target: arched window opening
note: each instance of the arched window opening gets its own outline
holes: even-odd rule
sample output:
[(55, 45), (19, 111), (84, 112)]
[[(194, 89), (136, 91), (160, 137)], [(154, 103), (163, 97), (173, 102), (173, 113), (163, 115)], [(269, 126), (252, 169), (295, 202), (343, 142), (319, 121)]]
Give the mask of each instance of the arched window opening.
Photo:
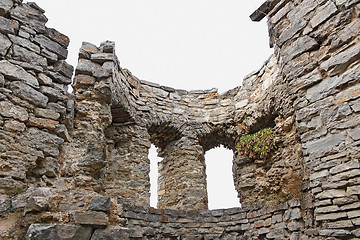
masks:
[(158, 175), (159, 177), (158, 168), (158, 163), (161, 162), (162, 158), (158, 157), (157, 154), (157, 148), (152, 144), (150, 150), (149, 148), (149, 153), (148, 157), (150, 161), (150, 206), (155, 208), (157, 207), (158, 199)]
[(233, 161), (233, 152), (221, 146), (221, 147), (212, 149), (206, 152), (205, 157), (206, 169), (207, 181), (208, 203), (209, 209), (221, 209), (235, 207), (241, 207), (241, 205), (235, 189), (232, 169)]

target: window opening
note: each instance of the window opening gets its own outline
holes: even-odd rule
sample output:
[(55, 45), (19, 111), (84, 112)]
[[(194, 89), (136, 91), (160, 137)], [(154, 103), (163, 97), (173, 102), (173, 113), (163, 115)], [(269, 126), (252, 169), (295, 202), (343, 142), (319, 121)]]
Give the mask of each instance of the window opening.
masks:
[(241, 205), (238, 197), (235, 188), (232, 169), (233, 163), (233, 152), (221, 146), (217, 148), (212, 149), (206, 152), (205, 157), (206, 169), (207, 181), (208, 203), (209, 209), (219, 209), (237, 207), (241, 207)]
[(150, 150), (149, 148), (149, 153), (148, 157), (150, 161), (150, 206), (156, 208), (157, 208), (158, 198), (158, 179), (159, 175), (158, 170), (158, 163), (163, 159), (157, 156), (157, 148), (152, 144)]

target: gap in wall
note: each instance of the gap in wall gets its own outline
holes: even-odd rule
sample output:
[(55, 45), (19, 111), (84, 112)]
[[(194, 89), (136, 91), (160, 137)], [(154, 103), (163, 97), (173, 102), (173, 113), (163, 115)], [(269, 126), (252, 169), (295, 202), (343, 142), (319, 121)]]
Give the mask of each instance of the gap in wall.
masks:
[(150, 206), (156, 208), (157, 208), (158, 198), (158, 175), (159, 177), (158, 168), (158, 163), (162, 161), (162, 158), (158, 157), (157, 154), (157, 148), (152, 144), (149, 150), (149, 154), (148, 157), (150, 161)]
[(207, 181), (208, 203), (208, 207), (210, 210), (215, 209), (220, 209), (236, 207), (241, 207), (240, 201), (238, 197), (235, 189), (232, 169), (233, 163), (233, 152), (230, 150), (222, 146), (214, 148), (206, 152), (205, 156), (206, 170)]

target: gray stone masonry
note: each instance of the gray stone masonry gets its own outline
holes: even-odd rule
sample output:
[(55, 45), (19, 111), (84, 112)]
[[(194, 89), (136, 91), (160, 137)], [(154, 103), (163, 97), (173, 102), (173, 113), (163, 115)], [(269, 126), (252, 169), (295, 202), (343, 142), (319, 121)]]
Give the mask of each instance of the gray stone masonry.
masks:
[[(360, 238), (360, 147), (360, 53), (359, 32), (360, 0), (267, 0), (251, 17), (258, 22), (266, 15), (268, 19), (270, 42), (275, 51), (261, 68), (245, 77), (241, 86), (220, 95), (216, 89), (191, 91), (180, 90), (139, 79), (122, 67), (115, 53), (115, 42), (106, 41), (97, 46), (85, 41), (80, 49), (78, 64), (75, 70), (66, 61), (69, 38), (44, 24), (48, 21), (43, 9), (33, 2), (24, 3), (20, 0), (0, 0), (0, 239), (209, 239), (254, 239), (296, 240), (355, 239)], [(233, 178), (242, 208), (208, 210), (204, 156), (205, 152), (222, 144), (233, 152)], [(148, 154), (151, 144), (156, 145), (162, 161), (159, 165), (158, 209), (149, 207), (150, 189), (149, 177), (150, 165)], [(270, 129), (273, 147), (265, 157), (261, 157), (258, 147), (263, 135), (252, 135), (266, 128)], [(247, 139), (257, 137), (251, 148), (240, 147), (245, 135)], [(68, 84), (73, 86), (73, 93), (68, 93)]]

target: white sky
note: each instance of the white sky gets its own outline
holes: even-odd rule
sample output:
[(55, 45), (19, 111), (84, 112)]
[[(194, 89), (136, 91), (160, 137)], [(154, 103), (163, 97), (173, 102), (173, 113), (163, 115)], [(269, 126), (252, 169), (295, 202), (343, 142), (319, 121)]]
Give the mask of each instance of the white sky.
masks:
[[(70, 37), (69, 55), (68, 62), (76, 67), (78, 51), (83, 40), (97, 45), (106, 40), (116, 41), (116, 52), (123, 68), (127, 68), (138, 78), (174, 88), (190, 90), (218, 88), (220, 93), (241, 85), (243, 77), (261, 67), (263, 63), (274, 51), (268, 47), (268, 37), (266, 21), (258, 22), (252, 22), (249, 17), (265, 0), (116, 0), (33, 0), (46, 11), (46, 15), (49, 19), (47, 26), (54, 28)], [(217, 149), (217, 153), (206, 155), (208, 175), (213, 175), (217, 182), (222, 183), (216, 191), (220, 192), (224, 187), (223, 178), (231, 173), (231, 156), (229, 161), (222, 161), (226, 153)], [(229, 197), (225, 194), (217, 194), (214, 206), (211, 199), (212, 194), (209, 193), (209, 208), (230, 207), (228, 201)], [(220, 174), (218, 170), (226, 166), (228, 173)], [(214, 162), (215, 167), (210, 167), (210, 162)]]

